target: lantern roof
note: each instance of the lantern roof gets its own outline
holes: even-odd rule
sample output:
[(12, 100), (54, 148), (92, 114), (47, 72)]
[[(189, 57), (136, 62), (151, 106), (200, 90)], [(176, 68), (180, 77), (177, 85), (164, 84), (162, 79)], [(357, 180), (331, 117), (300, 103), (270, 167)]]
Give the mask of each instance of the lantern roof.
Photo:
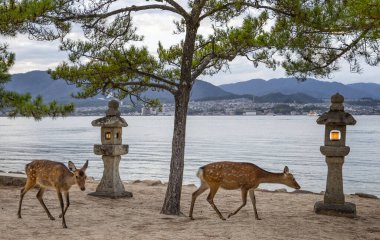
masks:
[(337, 112), (329, 110), (331, 111), (324, 113), (317, 119), (317, 123), (320, 124), (326, 125), (330, 124), (341, 125), (355, 125), (356, 123), (356, 121), (352, 115), (346, 112), (342, 111), (343, 112)]
[(92, 126), (97, 127), (127, 127), (128, 125), (124, 118), (123, 118), (116, 116), (107, 116), (94, 120), (91, 122)]
[(124, 127), (128, 126), (128, 125), (124, 118), (120, 117), (119, 104), (119, 102), (115, 100), (111, 100), (108, 104), (108, 108), (106, 112), (106, 116), (98, 119), (94, 120), (91, 122), (92, 126), (101, 127)]
[(330, 109), (329, 111), (324, 113), (317, 119), (317, 123), (326, 125), (330, 124), (341, 125), (355, 125), (356, 121), (352, 115), (344, 111), (344, 105), (343, 107), (344, 97), (338, 93), (337, 93), (331, 97), (331, 104)]

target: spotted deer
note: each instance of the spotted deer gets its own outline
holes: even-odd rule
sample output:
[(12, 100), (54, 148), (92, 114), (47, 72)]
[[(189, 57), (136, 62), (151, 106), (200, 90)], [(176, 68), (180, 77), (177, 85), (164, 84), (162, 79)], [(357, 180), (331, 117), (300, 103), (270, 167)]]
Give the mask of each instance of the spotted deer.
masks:
[(199, 169), (197, 175), (201, 181), (200, 187), (192, 194), (192, 198), (189, 216), (193, 221), (193, 211), (196, 198), (205, 191), (210, 188), (210, 191), (207, 200), (222, 220), (226, 220), (215, 205), (213, 199), (220, 186), (221, 187), (228, 190), (241, 189), (242, 201), (242, 205), (238, 207), (235, 211), (229, 214), (228, 218), (238, 213), (240, 209), (246, 205), (247, 197), (247, 193), (249, 192), (253, 207), (256, 219), (261, 220), (258, 216), (254, 191), (259, 185), (261, 183), (280, 183), (298, 190), (300, 187), (293, 176), (289, 171), (287, 165), (282, 173), (273, 173), (266, 171), (255, 165), (250, 163), (234, 162), (216, 162), (204, 166)]
[[(47, 208), (42, 198), (46, 188), (52, 188), (56, 190), (58, 197), (62, 213), (58, 216), (62, 219), (62, 224), (63, 228), (67, 228), (65, 218), (65, 214), (70, 204), (69, 197), (69, 191), (72, 185), (77, 184), (83, 192), (85, 188), (86, 175), (85, 172), (88, 166), (88, 159), (82, 168), (78, 169), (76, 167), (70, 160), (67, 168), (63, 163), (46, 160), (35, 160), (25, 166), (25, 170), (27, 177), (26, 185), (21, 190), (20, 200), (19, 201), (18, 218), (21, 218), (21, 207), (24, 195), (33, 187), (38, 184), (40, 188), (36, 196), (42, 206), (51, 220), (55, 220)], [(64, 207), (64, 202), (62, 196), (62, 191), (66, 198), (66, 207)]]

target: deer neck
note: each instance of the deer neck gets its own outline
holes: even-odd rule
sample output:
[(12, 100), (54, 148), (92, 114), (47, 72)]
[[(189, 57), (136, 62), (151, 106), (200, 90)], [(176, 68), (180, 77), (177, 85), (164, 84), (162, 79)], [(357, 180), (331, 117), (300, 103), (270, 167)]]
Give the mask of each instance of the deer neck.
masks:
[(68, 187), (68, 189), (73, 185), (76, 183), (75, 176), (71, 171), (70, 173), (68, 173), (65, 177), (65, 183), (67, 189)]
[(283, 176), (284, 176), (283, 173), (276, 173), (266, 172), (266, 171), (262, 173), (260, 177), (260, 183), (282, 183), (284, 179)]

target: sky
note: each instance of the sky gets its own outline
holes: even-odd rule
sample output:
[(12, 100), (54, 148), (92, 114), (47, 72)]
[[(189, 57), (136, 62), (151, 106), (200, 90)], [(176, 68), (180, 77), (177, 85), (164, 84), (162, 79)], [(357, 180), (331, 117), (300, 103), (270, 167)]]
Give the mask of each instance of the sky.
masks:
[[(19, 35), (15, 38), (10, 38), (0, 37), (0, 42), (5, 42), (9, 45), (9, 49), (16, 54), (16, 62), (9, 72), (13, 73), (22, 73), (34, 70), (42, 70), (53, 69), (60, 63), (67, 60), (67, 53), (59, 51), (59, 41), (45, 42), (31, 40), (25, 35)], [(173, 21), (177, 17), (172, 14), (164, 14), (160, 11), (151, 11), (143, 13), (135, 14), (133, 18), (138, 34), (145, 36), (143, 44), (147, 47), (152, 54), (156, 54), (156, 50), (158, 45), (158, 41), (161, 41), (165, 47), (177, 43), (182, 36), (173, 35), (174, 26)], [(207, 81), (215, 85), (245, 81), (252, 79), (261, 79), (268, 80), (274, 78), (286, 77), (285, 71), (280, 68), (274, 71), (261, 66), (254, 68), (253, 64), (248, 61), (244, 58), (237, 58), (231, 62), (229, 71), (225, 72), (221, 72), (212, 76), (201, 76), (200, 79)], [(351, 73), (349, 65), (342, 60), (339, 65), (341, 69), (331, 75), (329, 79), (319, 79), (319, 80), (340, 82), (346, 84), (360, 82), (374, 82), (380, 84), (380, 66), (374, 67), (369, 66), (364, 63), (361, 65), (363, 69), (362, 73)], [(201, 25), (199, 31), (202, 34), (207, 35), (211, 33), (211, 23), (205, 22), (205, 24)], [(78, 39), (82, 37), (79, 27), (74, 27), (72, 31), (67, 38)], [(237, 19), (229, 24), (232, 26), (240, 24), (241, 19)]]

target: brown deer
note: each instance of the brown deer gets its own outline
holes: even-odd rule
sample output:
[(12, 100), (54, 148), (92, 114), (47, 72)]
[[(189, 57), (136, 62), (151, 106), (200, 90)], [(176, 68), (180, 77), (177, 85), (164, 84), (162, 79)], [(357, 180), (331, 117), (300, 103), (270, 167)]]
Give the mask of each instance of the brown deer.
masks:
[[(71, 161), (68, 162), (68, 169), (63, 163), (46, 160), (35, 160), (25, 166), (25, 171), (27, 175), (27, 180), (25, 186), (21, 190), (18, 213), (18, 218), (21, 218), (21, 207), (23, 198), (26, 193), (37, 184), (38, 184), (40, 188), (36, 196), (42, 206), (51, 220), (55, 220), (47, 208), (42, 198), (46, 188), (52, 188), (56, 190), (60, 204), (62, 213), (58, 216), (62, 219), (63, 228), (67, 228), (65, 220), (65, 214), (70, 204), (69, 197), (69, 191), (72, 185), (77, 184), (83, 192), (85, 188), (86, 175), (85, 172), (88, 166), (88, 159), (81, 169), (77, 169)], [(66, 206), (64, 209), (64, 204), (62, 196), (62, 191), (66, 198)]]
[(256, 220), (261, 220), (258, 216), (254, 191), (259, 185), (261, 183), (280, 183), (296, 189), (301, 189), (286, 165), (282, 173), (273, 173), (266, 171), (251, 163), (233, 162), (216, 162), (204, 166), (199, 169), (197, 175), (201, 181), (200, 187), (192, 194), (192, 198), (189, 216), (194, 221), (193, 214), (194, 204), (197, 197), (209, 188), (210, 190), (207, 200), (222, 220), (226, 220), (215, 205), (213, 199), (220, 186), (221, 187), (228, 190), (241, 189), (242, 199), (242, 205), (238, 207), (235, 211), (229, 214), (228, 218), (238, 213), (240, 209), (246, 205), (248, 191), (253, 205)]

